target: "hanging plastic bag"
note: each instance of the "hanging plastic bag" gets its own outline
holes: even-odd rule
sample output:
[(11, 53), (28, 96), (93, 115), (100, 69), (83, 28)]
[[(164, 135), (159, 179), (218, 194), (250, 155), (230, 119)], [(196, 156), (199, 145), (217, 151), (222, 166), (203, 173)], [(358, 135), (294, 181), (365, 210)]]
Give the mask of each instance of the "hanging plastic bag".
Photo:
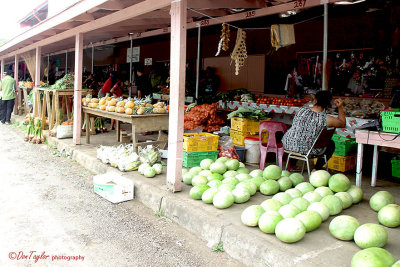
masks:
[(239, 160), (240, 162), (240, 159), (234, 147), (233, 142), (230, 136), (224, 136), (219, 138), (219, 142), (218, 147), (219, 153), (218, 157), (225, 157)]

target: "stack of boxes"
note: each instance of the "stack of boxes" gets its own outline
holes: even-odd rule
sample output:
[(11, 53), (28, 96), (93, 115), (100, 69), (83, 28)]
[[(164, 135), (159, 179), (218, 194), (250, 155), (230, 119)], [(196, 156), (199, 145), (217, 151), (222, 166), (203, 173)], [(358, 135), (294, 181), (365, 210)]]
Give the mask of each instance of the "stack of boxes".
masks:
[(204, 159), (211, 159), (215, 161), (218, 156), (218, 144), (219, 136), (207, 133), (184, 133), (183, 154), (183, 166), (189, 168), (197, 166), (200, 166), (200, 162)]
[(259, 130), (260, 121), (258, 120), (244, 118), (234, 117), (231, 120), (231, 128), (230, 135), (235, 146), (244, 146), (244, 141), (246, 137), (253, 136), (258, 136)]

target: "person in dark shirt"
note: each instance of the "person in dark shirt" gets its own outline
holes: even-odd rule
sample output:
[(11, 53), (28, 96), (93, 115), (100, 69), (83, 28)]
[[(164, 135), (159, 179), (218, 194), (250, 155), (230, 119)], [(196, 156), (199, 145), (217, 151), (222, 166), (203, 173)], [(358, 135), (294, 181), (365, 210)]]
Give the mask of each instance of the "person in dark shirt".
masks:
[(136, 79), (137, 93), (138, 98), (142, 98), (146, 96), (151, 94), (152, 92), (151, 84), (150, 80), (147, 75), (144, 74), (144, 72), (143, 68), (139, 67), (138, 67), (136, 71), (137, 77)]
[(96, 86), (96, 80), (95, 80), (93, 75), (94, 74), (90, 73), (84, 83), (86, 88), (91, 89), (97, 89)]

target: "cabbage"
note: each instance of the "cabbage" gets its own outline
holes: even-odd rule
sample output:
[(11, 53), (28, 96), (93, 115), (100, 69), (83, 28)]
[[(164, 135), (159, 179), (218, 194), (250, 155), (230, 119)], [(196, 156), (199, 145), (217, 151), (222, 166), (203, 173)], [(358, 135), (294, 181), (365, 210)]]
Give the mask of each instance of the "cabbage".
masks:
[(260, 187), (260, 186), (265, 180), (261, 175), (261, 177), (260, 176), (253, 178), (247, 181), (250, 181), (254, 183), (255, 185), (256, 183), (257, 189), (258, 191)]
[(251, 196), (255, 194), (257, 191), (257, 187), (253, 182), (249, 181), (243, 181), (236, 185), (236, 188), (242, 188), (247, 189)]
[(308, 211), (304, 211), (298, 214), (295, 218), (300, 220), (304, 225), (306, 229), (306, 232), (310, 232), (320, 227), (320, 226), (322, 222), (322, 218), (319, 213), (315, 211), (310, 210)]
[(194, 176), (192, 180), (192, 184), (193, 186), (200, 185), (206, 185), (208, 182), (207, 178), (203, 176), (199, 175), (195, 175), (197, 176)]
[(259, 169), (256, 169), (252, 171), (248, 174), (254, 178), (257, 177), (263, 177), (263, 171)]
[(303, 195), (301, 191), (295, 188), (291, 188), (287, 190), (286, 189), (285, 193), (289, 194), (293, 199), (302, 197), (302, 195)]
[(341, 199), (337, 197), (332, 195), (327, 195), (329, 196), (325, 196), (321, 201), (321, 203), (325, 204), (329, 209), (329, 211), (330, 215), (334, 215), (338, 214), (342, 211), (343, 207), (343, 205)]
[(314, 202), (316, 203), (311, 203), (307, 210), (312, 210), (317, 212), (321, 215), (322, 221), (324, 221), (328, 219), (330, 215), (329, 208), (324, 204), (320, 202)]
[(328, 171), (322, 170), (317, 170), (310, 175), (309, 180), (311, 184), (315, 187), (327, 186), (328, 185), (328, 181), (331, 176)]
[(277, 200), (282, 203), (281, 204), (285, 205), (290, 203), (293, 199), (289, 194), (282, 192), (280, 192), (276, 194), (271, 198)]
[(290, 179), (287, 177), (283, 176), (277, 180), (279, 184), (280, 188), (280, 191), (284, 191), (283, 192), (291, 188), (292, 187), (292, 183)]
[(234, 197), (234, 202), (237, 203), (243, 203), (247, 202), (250, 198), (251, 196), (249, 192), (246, 188), (242, 187), (244, 188), (235, 188), (232, 192), (232, 193)]
[(346, 209), (352, 206), (353, 200), (350, 194), (346, 192), (339, 192), (334, 195), (341, 199), (342, 203), (343, 209)]
[(212, 172), (209, 170), (203, 170), (197, 174), (205, 177), (208, 179), (208, 177), (212, 175)]
[(306, 230), (306, 229), (303, 223), (299, 220), (295, 218), (287, 218), (285, 219), (284, 219), (278, 223), (275, 229), (275, 233), (278, 239), (286, 243), (293, 243), (299, 241), (305, 236)]
[(388, 227), (396, 227), (400, 226), (400, 206), (395, 204), (389, 204), (379, 210), (378, 215), (378, 219), (380, 223)]
[(194, 199), (199, 200), (201, 199), (203, 194), (206, 190), (210, 188), (209, 186), (205, 185), (199, 185), (192, 187), (189, 193), (190, 197)]
[(229, 171), (228, 171), (223, 174), (223, 178), (234, 177), (239, 174), (235, 171), (231, 170)]
[(329, 178), (329, 187), (332, 191), (337, 192), (342, 192), (347, 191), (350, 187), (350, 180), (343, 174), (339, 173), (334, 175)]
[(329, 226), (329, 230), (332, 235), (336, 238), (340, 240), (346, 240), (344, 241), (353, 240), (355, 231), (360, 225), (359, 221), (355, 218), (351, 216), (345, 215), (341, 215), (336, 217), (330, 222)]
[(277, 181), (273, 180), (267, 180), (261, 184), (259, 189), (262, 194), (267, 195), (273, 195), (279, 192), (279, 184)]
[(277, 211), (269, 210), (270, 211), (266, 211), (264, 214), (263, 213), (259, 219), (258, 223), (259, 229), (265, 233), (271, 234), (275, 233), (275, 230), (276, 226), (283, 218)]
[(245, 168), (245, 164), (241, 162), (239, 162), (239, 168)]
[(222, 184), (226, 184), (228, 183), (232, 184), (236, 186), (239, 182), (239, 180), (237, 178), (233, 177), (228, 177), (222, 180)]
[(218, 191), (216, 188), (210, 188), (208, 189), (203, 193), (201, 198), (203, 202), (209, 204), (213, 203), (213, 199), (215, 195)]
[(220, 162), (223, 163), (227, 162), (230, 158), (225, 157), (221, 157), (217, 159), (216, 162)]
[(334, 195), (333, 191), (328, 187), (319, 187), (315, 189), (314, 192), (318, 193), (322, 198), (323, 198), (328, 195)]
[(357, 228), (354, 235), (354, 240), (357, 245), (361, 248), (366, 249), (364, 248), (377, 247), (381, 247), (385, 246), (387, 242), (388, 236), (387, 232), (383, 226), (377, 224), (371, 223), (366, 223)]
[(194, 175), (189, 172), (183, 175), (183, 181), (185, 184), (192, 185), (192, 180)]
[(290, 172), (286, 170), (282, 170), (282, 174), (280, 175), (288, 177), (292, 174)]
[(216, 208), (223, 209), (230, 207), (234, 202), (234, 198), (231, 192), (227, 191), (219, 191), (215, 196), (214, 194), (213, 203), (213, 204)]
[(227, 171), (226, 165), (223, 163), (218, 161), (216, 162), (211, 164), (210, 166), (210, 170), (214, 173), (218, 173), (222, 175), (223, 174)]
[(296, 206), (301, 212), (306, 211), (310, 204), (306, 199), (302, 198), (297, 198), (293, 199), (290, 203), (292, 205)]
[(304, 200), (305, 199), (310, 203), (318, 202), (322, 200), (322, 198), (320, 194), (314, 191), (310, 191), (312, 192), (309, 192), (303, 195)]
[(251, 178), (253, 177), (248, 174), (244, 173), (243, 173), (239, 173), (239, 174), (235, 176), (240, 182), (247, 180), (253, 179)]
[(200, 167), (192, 167), (189, 171), (193, 176), (198, 175), (202, 170), (202, 168)]
[(282, 215), (283, 218), (293, 218), (302, 211), (295, 206), (290, 204), (287, 204), (283, 206), (277, 211)]
[(190, 171), (186, 168), (182, 168), (182, 176), (189, 172)]
[(303, 194), (303, 195), (314, 190), (314, 188), (310, 183), (306, 182), (302, 182), (295, 186), (296, 189), (300, 190)]
[(247, 226), (257, 226), (258, 224), (259, 219), (264, 212), (265, 214), (265, 210), (259, 205), (251, 205), (244, 210), (241, 215), (241, 222)]
[(272, 199), (267, 199), (261, 203), (261, 205), (264, 209), (266, 211), (272, 210), (273, 211), (277, 211), (283, 206), (278, 200)]
[(157, 163), (153, 165), (153, 167), (156, 172), (156, 174), (161, 174), (163, 170), (163, 168), (162, 164), (158, 163)]
[(204, 170), (208, 170), (210, 169), (210, 165), (215, 162), (211, 159), (203, 159), (200, 163), (200, 167)]
[(208, 181), (207, 185), (213, 188), (217, 188), (217, 190), (222, 183), (220, 180), (213, 180), (209, 182)]
[(155, 169), (153, 167), (149, 167), (145, 169), (143, 175), (144, 173), (144, 176), (148, 178), (152, 178), (155, 177), (156, 173)]
[(222, 184), (218, 187), (218, 191), (228, 191), (230, 192), (234, 190), (235, 189), (235, 185), (230, 183), (225, 183), (227, 184)]
[(150, 164), (146, 163), (144, 163), (140, 165), (138, 169), (138, 172), (142, 175), (144, 175), (144, 170), (149, 167), (151, 167)]
[(371, 197), (369, 202), (370, 206), (373, 210), (378, 212), (380, 209), (389, 204), (394, 204), (395, 202), (394, 196), (389, 192), (387, 191), (379, 191), (376, 193)]
[(353, 200), (353, 204), (356, 204), (362, 201), (363, 197), (363, 192), (361, 188), (353, 185), (352, 184), (347, 192), (351, 195)]
[(301, 183), (305, 181), (304, 176), (299, 173), (294, 173), (289, 176), (289, 177), (291, 180), (293, 184), (293, 186), (296, 186)]
[(225, 178), (220, 174), (216, 173), (212, 173), (211, 175), (207, 177), (208, 181), (217, 180), (221, 181)]
[(264, 169), (263, 174), (264, 178), (267, 179), (277, 180), (281, 177), (282, 171), (280, 167), (276, 165), (269, 165)]
[(228, 170), (235, 170), (239, 169), (239, 161), (236, 159), (230, 159), (226, 161), (225, 164), (226, 165)]
[(368, 248), (357, 252), (352, 258), (351, 263), (351, 267), (391, 267), (394, 262), (394, 258), (387, 250), (380, 248), (372, 247), (374, 248)]
[(239, 174), (249, 174), (250, 172), (247, 168), (243, 167), (240, 167), (240, 168), (236, 170)]
[(400, 260), (399, 260), (395, 262), (391, 267), (400, 267)]

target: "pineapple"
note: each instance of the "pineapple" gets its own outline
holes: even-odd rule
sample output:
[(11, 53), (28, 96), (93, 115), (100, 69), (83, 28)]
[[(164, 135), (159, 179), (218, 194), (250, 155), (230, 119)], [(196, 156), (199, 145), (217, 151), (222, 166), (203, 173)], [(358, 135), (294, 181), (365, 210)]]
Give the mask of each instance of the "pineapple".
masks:
[(144, 112), (147, 113), (153, 113), (153, 106), (147, 106), (144, 108)]
[(139, 99), (137, 98), (136, 97), (134, 102), (135, 106), (144, 106), (145, 104), (145, 100), (140, 98)]
[(152, 100), (152, 98), (149, 94), (148, 96), (146, 96), (144, 100), (146, 104), (151, 104)]

